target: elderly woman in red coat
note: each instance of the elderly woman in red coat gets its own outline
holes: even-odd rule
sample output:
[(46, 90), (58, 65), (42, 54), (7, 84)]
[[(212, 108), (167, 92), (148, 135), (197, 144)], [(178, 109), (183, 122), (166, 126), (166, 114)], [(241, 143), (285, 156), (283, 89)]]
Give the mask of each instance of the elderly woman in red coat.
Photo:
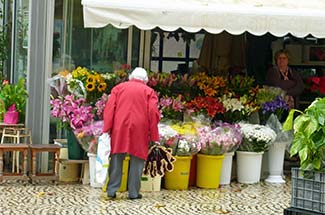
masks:
[(129, 75), (129, 81), (119, 84), (112, 89), (109, 99), (105, 107), (104, 116), (104, 125), (103, 132), (109, 133), (111, 137), (111, 156), (109, 170), (109, 180), (107, 190), (107, 196), (114, 199), (121, 183), (122, 173), (122, 165), (126, 154), (130, 154), (130, 163), (128, 177), (128, 195), (129, 199), (138, 199), (143, 197), (139, 192), (140, 188), (141, 177), (143, 170), (144, 164), (148, 154), (149, 141), (159, 141), (158, 125), (160, 118), (160, 114), (158, 108), (158, 99), (154, 90), (146, 85), (148, 78), (146, 70), (142, 68), (137, 68)]

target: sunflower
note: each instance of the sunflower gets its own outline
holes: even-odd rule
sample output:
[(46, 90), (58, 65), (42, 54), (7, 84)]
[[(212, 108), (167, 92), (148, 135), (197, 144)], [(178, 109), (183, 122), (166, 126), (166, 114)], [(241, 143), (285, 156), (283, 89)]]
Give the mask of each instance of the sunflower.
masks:
[(92, 76), (94, 76), (94, 81), (98, 83), (104, 82), (103, 81), (103, 79), (101, 75), (97, 73), (96, 74)]
[(96, 75), (89, 75), (87, 79), (87, 84), (90, 83), (95, 84), (96, 80), (97, 80)]
[(107, 86), (105, 82), (102, 82), (102, 84), (101, 82), (97, 88), (98, 91), (100, 92), (104, 92), (105, 91)]
[(87, 82), (86, 86), (86, 90), (90, 92), (94, 90), (95, 88), (95, 83), (93, 82)]

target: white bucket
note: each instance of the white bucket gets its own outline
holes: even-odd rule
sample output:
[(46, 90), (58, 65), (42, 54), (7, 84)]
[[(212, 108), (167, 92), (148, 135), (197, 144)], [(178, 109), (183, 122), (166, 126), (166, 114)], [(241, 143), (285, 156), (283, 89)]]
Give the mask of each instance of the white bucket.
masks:
[(262, 162), (262, 156), (264, 152), (254, 152), (238, 151), (236, 152), (237, 158), (237, 179), (239, 183), (243, 183), (248, 184), (256, 183), (260, 181), (261, 168)]
[(104, 185), (103, 184), (97, 183), (95, 179), (96, 175), (96, 159), (97, 155), (96, 154), (88, 153), (87, 154), (89, 158), (89, 166), (90, 182), (90, 186), (96, 188), (100, 188)]
[(224, 153), (224, 158), (222, 164), (222, 170), (219, 184), (222, 185), (226, 185), (230, 184), (231, 178), (232, 168), (232, 164), (234, 152)]

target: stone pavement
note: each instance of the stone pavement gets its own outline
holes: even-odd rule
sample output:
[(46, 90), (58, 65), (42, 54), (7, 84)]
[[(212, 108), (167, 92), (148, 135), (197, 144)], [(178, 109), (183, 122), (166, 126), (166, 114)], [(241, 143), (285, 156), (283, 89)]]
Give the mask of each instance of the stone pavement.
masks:
[(233, 183), (229, 186), (224, 186), (218, 189), (205, 189), (193, 188), (184, 191), (164, 190), (157, 192), (142, 192), (144, 198), (137, 200), (127, 200), (127, 192), (119, 193), (116, 200), (108, 200), (99, 188), (93, 188), (88, 185), (74, 184), (60, 184), (56, 185), (44, 183), (39, 183), (35, 185), (16, 182), (3, 182), (0, 186), (0, 215), (7, 215), (16, 214), (23, 215), (27, 215), (31, 214), (36, 215), (42, 214), (51, 215), (72, 215), (76, 214), (89, 215), (113, 214), (114, 215), (130, 215), (134, 214), (147, 215), (161, 215), (159, 214), (174, 215), (190, 214), (197, 215), (215, 215), (219, 214), (240, 215), (278, 215), (283, 214), (283, 209), (289, 207), (291, 196), (291, 184), (289, 179), (286, 184), (278, 185), (267, 184), (263, 182), (251, 185), (245, 185), (237, 183)]

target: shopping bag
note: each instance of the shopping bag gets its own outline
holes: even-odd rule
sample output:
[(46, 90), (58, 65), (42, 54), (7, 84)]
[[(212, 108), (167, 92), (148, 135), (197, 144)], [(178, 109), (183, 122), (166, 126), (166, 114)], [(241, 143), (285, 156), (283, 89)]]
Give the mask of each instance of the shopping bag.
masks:
[(109, 157), (111, 149), (110, 141), (111, 141), (110, 137), (108, 133), (104, 133), (99, 137), (98, 142), (98, 144), (96, 162), (96, 182), (99, 183), (104, 184), (105, 181), (107, 176), (109, 163)]

